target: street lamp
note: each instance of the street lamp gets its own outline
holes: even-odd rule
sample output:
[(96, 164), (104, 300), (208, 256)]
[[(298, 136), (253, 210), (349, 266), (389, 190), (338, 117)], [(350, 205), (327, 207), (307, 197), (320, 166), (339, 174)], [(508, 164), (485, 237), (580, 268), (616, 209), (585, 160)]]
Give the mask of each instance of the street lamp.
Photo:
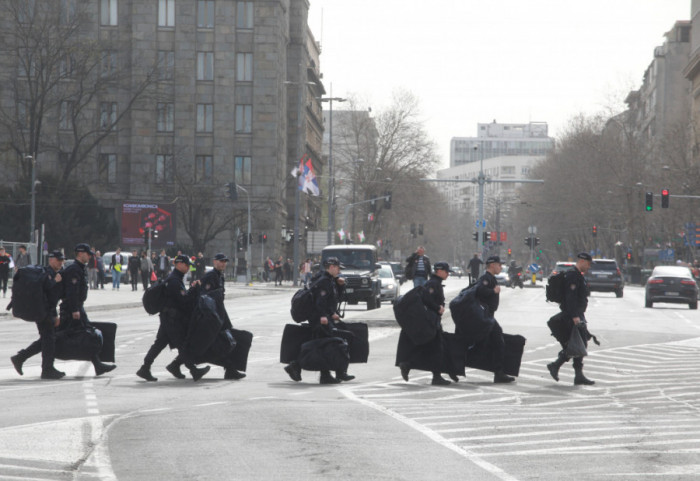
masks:
[(30, 225), (30, 242), (35, 243), (35, 207), (36, 185), (36, 178), (35, 167), (36, 163), (34, 157), (31, 155), (26, 155), (25, 159), (31, 162), (31, 173), (32, 177), (31, 182), (31, 202)]
[(250, 240), (252, 235), (251, 218), (251, 205), (249, 193), (246, 189), (235, 183), (236, 188), (241, 190), (246, 193), (247, 198), (248, 210), (247, 234), (246, 245), (247, 247), (245, 256), (246, 260), (246, 280), (249, 285), (251, 282), (251, 260), (252, 262)]
[(329, 146), (328, 169), (328, 221), (327, 244), (329, 245), (333, 243), (334, 235), (333, 235), (335, 220), (333, 205), (334, 199), (334, 177), (332, 157), (333, 145), (333, 101), (340, 102), (345, 102), (347, 99), (339, 97), (332, 97), (332, 85), (331, 87), (331, 97), (318, 97), (316, 98), (322, 102), (329, 102)]

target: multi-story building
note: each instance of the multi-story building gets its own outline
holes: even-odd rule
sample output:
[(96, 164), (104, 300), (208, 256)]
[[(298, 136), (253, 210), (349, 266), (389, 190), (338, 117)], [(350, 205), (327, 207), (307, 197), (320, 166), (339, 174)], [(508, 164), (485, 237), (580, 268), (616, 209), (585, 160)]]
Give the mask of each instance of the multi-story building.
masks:
[[(690, 83), (690, 92), (691, 130), (690, 148), (694, 159), (697, 160), (700, 156), (700, 35), (691, 35), (689, 59), (683, 71), (684, 76)], [(700, 0), (691, 0), (691, 31), (700, 32)]]
[[(103, 57), (103, 67), (120, 73), (121, 84), (92, 102), (82, 115), (92, 121), (111, 121), (128, 109), (112, 132), (101, 141), (75, 175), (88, 186), (103, 207), (112, 208), (119, 222), (123, 202), (148, 203), (183, 202), (178, 193), (176, 174), (191, 184), (212, 186), (212, 209), (240, 209), (240, 222), (208, 243), (209, 253), (232, 250), (236, 229), (246, 230), (247, 195), (241, 191), (236, 204), (226, 199), (224, 184), (234, 182), (250, 194), (253, 239), (262, 231), (268, 234), (267, 252), (291, 256), (289, 237), (294, 218), (296, 180), (289, 175), (304, 154), (311, 159), (318, 174), (322, 171), (321, 151), (323, 128), (320, 98), (325, 92), (320, 78), (319, 47), (307, 25), (309, 0), (250, 1), (204, 0), (185, 2), (170, 0), (78, 0), (59, 3), (77, 6), (86, 19), (77, 33), (85, 39), (108, 39), (115, 48)], [(39, 172), (58, 172), (66, 153), (46, 144), (39, 147)], [(157, 66), (148, 93), (129, 106), (135, 84), (139, 84), (143, 65)], [(317, 223), (321, 212), (303, 193), (300, 209), (301, 228)], [(51, 136), (62, 135), (63, 118), (56, 108), (55, 122), (46, 131)], [(6, 49), (0, 64), (12, 72), (22, 71)], [(1, 12), (0, 21), (8, 32), (13, 20), (9, 12)], [(178, 244), (191, 244), (184, 228), (177, 231)], [(8, 89), (0, 92), (2, 104), (13, 103)], [(253, 261), (260, 260), (260, 246), (253, 245)]]
[(527, 124), (499, 124), (495, 120), (491, 123), (478, 123), (477, 128), (477, 137), (457, 137), (451, 139), (450, 162), (450, 167), (455, 167), (472, 162), (503, 156), (543, 156), (554, 146), (554, 140), (548, 137), (548, 125), (543, 122), (531, 122)]

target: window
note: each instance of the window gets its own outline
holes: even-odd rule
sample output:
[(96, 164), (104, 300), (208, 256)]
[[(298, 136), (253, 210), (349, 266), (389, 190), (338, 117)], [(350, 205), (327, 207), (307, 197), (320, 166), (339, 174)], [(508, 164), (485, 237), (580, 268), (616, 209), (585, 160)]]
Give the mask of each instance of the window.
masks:
[(213, 156), (196, 156), (195, 161), (195, 179), (197, 183), (212, 183), (213, 179)]
[(102, 102), (100, 105), (100, 128), (103, 130), (108, 130), (114, 127), (116, 123), (117, 119), (117, 102)]
[(114, 74), (116, 69), (116, 53), (112, 51), (104, 51), (102, 58), (102, 76), (106, 77), (110, 76)]
[(253, 2), (249, 1), (237, 1), (236, 22), (236, 27), (243, 29), (253, 29)]
[(237, 62), (236, 81), (253, 81), (253, 53), (237, 53)]
[(213, 52), (198, 52), (197, 57), (197, 80), (213, 80), (213, 76), (214, 58)]
[(25, 0), (25, 1), (17, 3), (18, 7), (18, 12), (19, 22), (23, 24), (32, 23), (34, 18), (35, 8), (35, 0)]
[(234, 181), (239, 184), (246, 185), (252, 184), (251, 175), (251, 157), (245, 156), (236, 156), (234, 164)]
[(240, 133), (248, 133), (252, 132), (252, 105), (236, 105), (235, 115), (236, 113), (235, 122), (235, 132)]
[(19, 128), (24, 129), (30, 128), (29, 127), (28, 100), (24, 99), (20, 99), (17, 103), (17, 119)]
[(501, 168), (501, 174), (504, 175), (514, 175), (515, 173), (515, 166), (504, 166), (502, 167)]
[(172, 132), (174, 128), (174, 105), (171, 103), (157, 103), (157, 132)]
[(61, 130), (68, 130), (72, 129), (72, 102), (67, 101), (63, 101), (60, 105), (59, 128)]
[(19, 66), (19, 70), (18, 77), (34, 77), (36, 73), (36, 62), (33, 54), (30, 49), (21, 49), (20, 52), (21, 52), (18, 58)]
[(73, 60), (70, 55), (66, 55), (61, 58), (59, 65), (59, 76), (62, 78), (71, 78), (73, 73)]
[(213, 132), (213, 112), (214, 108), (213, 104), (197, 104), (197, 132)]
[(60, 11), (60, 22), (65, 25), (69, 24), (75, 19), (76, 9), (76, 0), (61, 0)]
[(174, 51), (158, 51), (158, 80), (172, 80), (174, 75)]
[(197, 3), (197, 23), (199, 28), (214, 28), (215, 2), (212, 0), (199, 0)]
[(117, 165), (117, 158), (116, 154), (100, 154), (98, 161), (98, 181), (104, 183), (116, 183)]
[(118, 0), (101, 0), (101, 26), (114, 26), (118, 25), (117, 19), (118, 7)]
[(163, 27), (175, 27), (175, 0), (159, 0), (158, 19), (158, 26)]
[(173, 156), (166, 154), (160, 154), (156, 155), (155, 172), (155, 183), (173, 183), (174, 173)]

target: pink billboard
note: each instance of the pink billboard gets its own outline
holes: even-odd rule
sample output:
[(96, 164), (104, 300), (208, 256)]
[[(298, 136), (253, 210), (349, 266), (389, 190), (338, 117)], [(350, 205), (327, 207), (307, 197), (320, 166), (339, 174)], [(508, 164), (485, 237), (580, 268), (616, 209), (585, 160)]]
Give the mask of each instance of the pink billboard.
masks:
[(158, 204), (123, 202), (122, 207), (121, 230), (121, 242), (123, 246), (146, 246), (146, 234), (150, 228), (152, 232), (151, 248), (162, 248), (175, 245), (176, 239), (175, 204)]

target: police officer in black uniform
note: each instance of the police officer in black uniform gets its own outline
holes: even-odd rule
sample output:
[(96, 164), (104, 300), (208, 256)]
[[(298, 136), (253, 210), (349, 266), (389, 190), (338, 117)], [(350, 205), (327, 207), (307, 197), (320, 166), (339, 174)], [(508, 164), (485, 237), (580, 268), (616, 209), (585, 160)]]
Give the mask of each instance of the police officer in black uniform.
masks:
[[(500, 297), (500, 287), (495, 276), (501, 272), (502, 268), (502, 263), (499, 256), (491, 256), (486, 261), (486, 269), (484, 273), (477, 281), (478, 286), (476, 293), (476, 297), (484, 308), (486, 317), (493, 318), (496, 311), (498, 309)], [(514, 381), (514, 378), (505, 374), (503, 370), (503, 362), (505, 351), (505, 343), (501, 326), (494, 320), (494, 324), (489, 333), (486, 341), (492, 354), (494, 366), (494, 383), (509, 383)]]
[[(592, 257), (586, 252), (577, 254), (577, 261), (574, 269), (564, 273), (564, 301), (560, 304), (560, 308), (565, 317), (565, 322), (572, 321), (573, 327), (579, 329), (583, 342), (587, 347), (587, 341), (591, 337), (587, 329), (587, 322), (585, 316), (585, 312), (587, 308), (589, 291), (584, 275), (590, 268), (592, 263)], [(574, 385), (593, 385), (595, 382), (585, 377), (583, 373), (583, 362), (581, 357), (576, 357), (573, 362), (575, 374)], [(555, 361), (547, 365), (548, 370), (555, 381), (559, 381), (558, 373), (561, 366), (570, 360), (563, 348)]]
[(188, 326), (195, 304), (199, 288), (199, 281), (195, 281), (194, 285), (187, 290), (184, 283), (184, 275), (189, 272), (190, 260), (186, 255), (178, 255), (174, 260), (174, 268), (165, 280), (166, 303), (159, 315), (160, 319), (160, 326), (153, 344), (144, 358), (144, 363), (137, 372), (138, 376), (148, 381), (157, 381), (150, 373), (150, 367), (159, 353), (169, 345), (178, 349), (179, 354), (166, 368), (172, 375), (179, 379), (184, 379), (185, 377), (180, 370), (180, 365), (184, 363), (189, 370), (195, 382), (200, 379), (210, 370), (211, 367), (197, 368), (189, 354), (184, 347)]
[(55, 329), (60, 323), (56, 307), (62, 295), (63, 288), (61, 272), (64, 260), (63, 252), (57, 250), (49, 253), (49, 266), (44, 268), (47, 275), (43, 287), (48, 317), (36, 323), (40, 338), (27, 347), (11, 357), (11, 361), (18, 373), (23, 376), (22, 364), (30, 357), (41, 352), (42, 356), (42, 369), (41, 378), (55, 380), (65, 376), (65, 372), (59, 371), (54, 367), (56, 334)]
[[(89, 244), (81, 243), (75, 246), (75, 257), (74, 262), (64, 269), (62, 274), (64, 287), (63, 298), (60, 308), (60, 321), (62, 329), (88, 330), (92, 327), (83, 306), (88, 294), (87, 265), (90, 256), (95, 254), (91, 250)], [(118, 366), (102, 363), (97, 353), (91, 359), (97, 377), (113, 370)]]
[[(343, 278), (339, 277), (340, 271), (343, 267), (338, 258), (329, 256), (323, 263), (326, 270), (313, 279), (314, 313), (309, 320), (312, 330), (312, 338), (331, 337), (340, 337), (346, 340), (351, 347), (353, 333), (342, 329), (343, 324), (340, 320), (339, 305), (345, 282)], [(329, 370), (320, 370), (320, 384), (336, 384), (342, 381), (350, 381), (356, 377), (341, 371), (336, 371), (336, 377), (332, 376)], [(284, 368), (292, 380), (301, 382), (301, 369), (298, 362), (294, 361)]]
[[(412, 367), (411, 358), (417, 355), (431, 360), (433, 377), (431, 385), (449, 385), (450, 381), (443, 378), (440, 369), (444, 350), (441, 324), (439, 324), (435, 338), (428, 343), (418, 346), (414, 345), (402, 330), (397, 348), (397, 364), (405, 381), (409, 381), (409, 374)], [(445, 311), (445, 299), (442, 281), (448, 278), (450, 269), (448, 262), (436, 262), (433, 267), (434, 271), (423, 287), (422, 300), (425, 307), (433, 311), (440, 317)], [(451, 375), (452, 380), (457, 381), (457, 376)]]

